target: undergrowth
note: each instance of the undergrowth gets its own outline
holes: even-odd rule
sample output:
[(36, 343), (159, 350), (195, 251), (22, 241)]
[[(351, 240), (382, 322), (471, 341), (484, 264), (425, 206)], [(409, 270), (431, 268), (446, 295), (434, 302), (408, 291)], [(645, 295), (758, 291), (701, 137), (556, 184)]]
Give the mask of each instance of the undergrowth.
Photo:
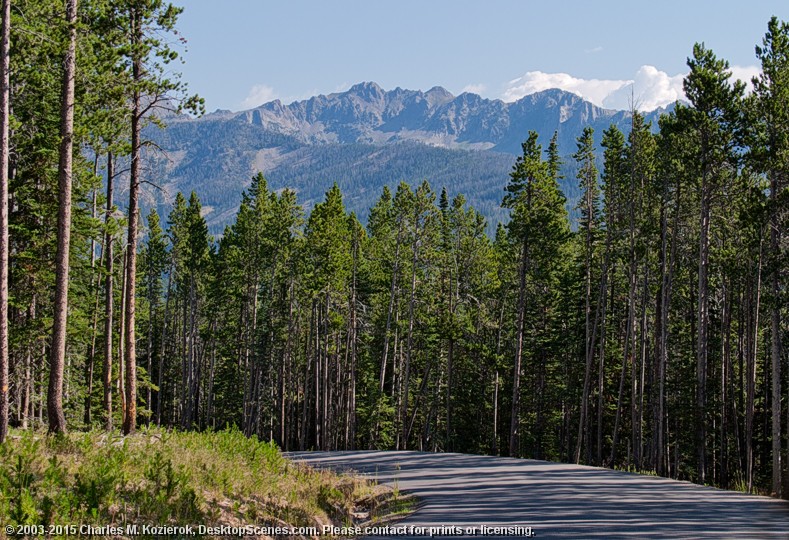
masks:
[(356, 521), (359, 501), (381, 500), (372, 482), (297, 465), (283, 458), (275, 444), (248, 438), (235, 429), (218, 432), (170, 432), (159, 429), (142, 430), (129, 438), (101, 432), (77, 433), (54, 437), (28, 431), (14, 431), (0, 449), (0, 522), (4, 525), (48, 525), (71, 524), (124, 527), (128, 524), (234, 526), (257, 525), (322, 526), (326, 524), (349, 525)]

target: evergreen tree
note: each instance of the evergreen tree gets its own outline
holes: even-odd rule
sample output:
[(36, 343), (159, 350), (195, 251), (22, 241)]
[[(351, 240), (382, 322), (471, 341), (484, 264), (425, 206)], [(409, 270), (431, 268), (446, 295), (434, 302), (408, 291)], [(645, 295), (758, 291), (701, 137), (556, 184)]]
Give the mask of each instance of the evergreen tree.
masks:
[[(147, 408), (146, 416), (149, 424), (153, 411), (152, 392), (155, 387), (158, 394), (161, 385), (163, 357), (157, 354), (161, 322), (160, 303), (164, 292), (162, 278), (167, 266), (167, 239), (160, 225), (160, 219), (155, 209), (151, 209), (147, 219), (148, 236), (146, 245), (141, 253), (142, 267), (143, 293), (148, 305), (148, 321), (146, 335), (146, 371), (148, 378), (145, 403)], [(158, 382), (154, 386), (154, 360), (158, 355)]]
[(695, 44), (692, 58), (687, 59), (690, 72), (683, 82), (683, 88), (693, 108), (681, 108), (677, 110), (678, 117), (686, 121), (688, 129), (693, 130), (697, 138), (698, 148), (698, 176), (700, 188), (697, 331), (696, 431), (699, 481), (704, 484), (707, 473), (707, 397), (708, 359), (710, 347), (710, 232), (714, 194), (736, 173), (735, 137), (734, 130), (737, 124), (744, 87), (742, 82), (728, 83), (731, 75), (727, 61), (718, 59), (711, 50), (705, 48), (703, 44)]
[[(754, 114), (750, 118), (755, 140), (751, 141), (751, 157), (755, 169), (766, 175), (769, 183), (769, 209), (770, 255), (769, 273), (771, 304), (770, 308), (771, 410), (772, 491), (779, 496), (782, 492), (782, 472), (786, 465), (782, 460), (781, 435), (781, 359), (786, 330), (781, 324), (787, 303), (782, 288), (786, 281), (787, 251), (783, 232), (786, 228), (789, 204), (786, 192), (789, 181), (789, 77), (789, 25), (773, 17), (768, 24), (768, 29), (761, 46), (756, 46), (756, 55), (761, 63), (762, 73), (754, 79), (754, 93), (751, 101)], [(789, 434), (789, 415), (786, 430)]]
[(69, 259), (71, 239), (71, 221), (74, 127), (76, 51), (77, 29), (77, 0), (67, 0), (66, 5), (66, 22), (68, 26), (68, 44), (63, 63), (64, 67), (61, 106), (59, 162), (58, 170), (59, 206), (57, 227), (58, 237), (56, 263), (56, 287), (50, 363), (50, 373), (47, 403), (49, 431), (53, 433), (62, 433), (66, 431), (66, 421), (63, 411), (63, 382), (66, 351), (66, 331), (68, 307), (69, 272)]
[(577, 142), (577, 151), (573, 156), (578, 166), (578, 178), (582, 195), (577, 207), (580, 211), (579, 229), (583, 234), (584, 255), (582, 263), (585, 287), (584, 308), (584, 331), (585, 371), (575, 456), (575, 462), (580, 464), (581, 450), (584, 445), (587, 449), (587, 462), (591, 452), (591, 446), (589, 442), (588, 415), (591, 374), (600, 316), (601, 303), (597, 302), (594, 317), (592, 315), (593, 304), (592, 293), (593, 269), (599, 225), (599, 198), (598, 171), (595, 163), (594, 130), (590, 127), (586, 127)]
[[(569, 235), (565, 199), (558, 186), (558, 158), (554, 148), (549, 154), (549, 162), (543, 162), (536, 132), (531, 132), (513, 169), (503, 205), (513, 210), (508, 229), (509, 240), (518, 254), (517, 263), (518, 295), (516, 309), (515, 338), (515, 359), (513, 369), (509, 448), (510, 456), (520, 455), (521, 433), (521, 379), (525, 354), (536, 363), (538, 404), (535, 413), (539, 419), (537, 429), (537, 453), (542, 455), (543, 418), (545, 414), (542, 403), (547, 385), (546, 379), (549, 357), (556, 335), (553, 328), (558, 270)], [(525, 328), (538, 329), (526, 335)]]
[(126, 42), (122, 50), (127, 51), (127, 61), (131, 76), (129, 89), (131, 126), (130, 181), (128, 211), (128, 226), (126, 250), (126, 281), (125, 312), (124, 316), (126, 383), (125, 389), (127, 406), (123, 421), (123, 433), (128, 434), (136, 429), (137, 376), (136, 371), (136, 281), (139, 199), (141, 180), (142, 127), (146, 119), (150, 120), (156, 108), (175, 100), (179, 111), (184, 104), (192, 111), (200, 110), (202, 102), (196, 97), (184, 99), (182, 95), (183, 85), (177, 78), (171, 79), (166, 76), (167, 65), (178, 58), (178, 53), (159, 37), (162, 33), (173, 32), (177, 18), (182, 10), (162, 0), (148, 0), (141, 2), (134, 0), (119, 0), (115, 9), (118, 22), (126, 34)]
[(2, 19), (0, 23), (0, 445), (4, 442), (7, 435), (9, 416), (9, 329), (8, 321), (9, 227), (9, 189), (9, 133), (10, 67), (9, 63), (10, 51), (10, 24), (11, 4), (10, 0), (4, 0), (0, 6)]

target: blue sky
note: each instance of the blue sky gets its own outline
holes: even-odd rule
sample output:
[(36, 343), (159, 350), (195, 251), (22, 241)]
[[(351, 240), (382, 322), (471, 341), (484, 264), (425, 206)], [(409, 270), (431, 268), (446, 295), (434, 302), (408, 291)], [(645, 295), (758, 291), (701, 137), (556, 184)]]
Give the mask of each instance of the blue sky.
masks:
[(484, 96), (511, 101), (529, 93), (549, 87), (563, 87), (598, 104), (614, 108), (626, 107), (631, 91), (642, 108), (649, 109), (680, 97), (682, 76), (694, 42), (701, 41), (732, 64), (735, 74), (745, 78), (756, 72), (754, 45), (761, 42), (770, 15), (789, 20), (789, 1), (745, 1), (737, 0), (631, 1), (492, 0), (484, 1), (440, 0), (354, 1), (180, 0), (185, 9), (177, 26), (188, 42), (182, 73), (191, 90), (206, 98), (207, 109), (248, 109), (276, 98), (289, 102), (321, 93), (341, 91), (360, 81), (375, 81), (385, 89), (399, 87), (426, 90), (439, 84), (452, 92), (473, 91)]

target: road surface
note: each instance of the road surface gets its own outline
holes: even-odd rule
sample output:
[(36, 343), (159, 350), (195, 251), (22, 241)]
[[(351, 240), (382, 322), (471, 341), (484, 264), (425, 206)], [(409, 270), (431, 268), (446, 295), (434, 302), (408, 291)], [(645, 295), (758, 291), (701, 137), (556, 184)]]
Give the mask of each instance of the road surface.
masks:
[[(415, 452), (356, 451), (352, 452), (293, 452), (285, 455), (316, 467), (355, 471), (418, 496), (421, 502), (416, 512), (394, 525), (397, 535), (380, 535), (375, 539), (396, 538), (433, 538), (484, 538), (488, 539), (526, 537), (530, 527), (534, 538), (682, 538), (789, 538), (789, 502), (716, 489), (658, 477), (645, 476), (605, 469), (541, 461), (458, 454), (439, 454)], [(439, 531), (429, 529), (441, 526), (458, 528)], [(496, 532), (495, 527), (511, 529)]]

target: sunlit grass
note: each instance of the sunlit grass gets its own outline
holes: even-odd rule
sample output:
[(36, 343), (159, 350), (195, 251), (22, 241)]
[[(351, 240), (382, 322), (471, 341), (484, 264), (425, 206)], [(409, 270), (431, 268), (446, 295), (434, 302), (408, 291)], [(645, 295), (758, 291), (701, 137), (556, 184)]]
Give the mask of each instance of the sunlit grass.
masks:
[(56, 437), (28, 431), (12, 431), (6, 443), (0, 446), (0, 523), (12, 525), (93, 524), (99, 526), (136, 524), (175, 525), (281, 525), (321, 527), (326, 524), (347, 525), (390, 510), (401, 513), (403, 506), (383, 504), (393, 498), (369, 481), (295, 464), (283, 458), (275, 444), (245, 437), (238, 429), (215, 432), (171, 432), (160, 429), (143, 430), (130, 437), (99, 432), (77, 433)]

